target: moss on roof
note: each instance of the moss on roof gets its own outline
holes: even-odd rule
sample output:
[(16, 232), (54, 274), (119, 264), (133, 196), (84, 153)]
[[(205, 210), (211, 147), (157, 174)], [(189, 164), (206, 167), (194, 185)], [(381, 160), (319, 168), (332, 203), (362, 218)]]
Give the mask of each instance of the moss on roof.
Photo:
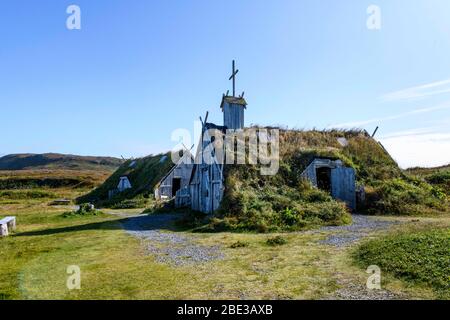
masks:
[[(108, 206), (126, 199), (130, 199), (140, 195), (148, 195), (152, 194), (156, 185), (171, 169), (174, 165), (171, 160), (170, 152), (165, 154), (151, 155), (146, 157), (127, 161), (121, 166), (101, 185), (89, 193), (77, 199), (77, 203), (89, 202), (94, 203), (98, 206)], [(125, 191), (117, 195), (110, 200), (108, 198), (108, 192), (117, 188), (121, 176), (127, 176), (131, 184), (132, 188)]]
[(229, 104), (234, 104), (241, 105), (245, 107), (247, 106), (247, 104), (246, 100), (242, 97), (224, 96), (221, 103), (221, 109), (223, 109), (223, 105), (225, 101), (226, 102)]

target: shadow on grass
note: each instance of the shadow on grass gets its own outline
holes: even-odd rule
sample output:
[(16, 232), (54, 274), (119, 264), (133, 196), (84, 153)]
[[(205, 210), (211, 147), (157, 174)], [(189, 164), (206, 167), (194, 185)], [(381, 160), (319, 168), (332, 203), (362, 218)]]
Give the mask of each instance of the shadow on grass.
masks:
[(128, 231), (142, 231), (161, 230), (174, 231), (172, 232), (182, 231), (176, 222), (184, 217), (180, 214), (156, 214), (154, 215), (144, 215), (116, 220), (108, 221), (104, 221), (79, 225), (47, 229), (17, 233), (14, 235), (15, 237), (32, 236), (41, 236), (75, 232), (94, 230), (115, 230), (122, 229)]

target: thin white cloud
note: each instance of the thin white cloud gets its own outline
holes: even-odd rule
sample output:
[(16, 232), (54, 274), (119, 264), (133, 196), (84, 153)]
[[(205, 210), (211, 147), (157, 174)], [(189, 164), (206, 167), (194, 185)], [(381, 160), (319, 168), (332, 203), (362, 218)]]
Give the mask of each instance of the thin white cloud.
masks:
[(381, 96), (381, 100), (386, 102), (407, 100), (411, 100), (418, 99), (440, 94), (450, 93), (450, 79), (440, 81), (426, 84), (409, 88), (386, 94)]
[(328, 129), (333, 128), (360, 128), (370, 124), (376, 123), (378, 124), (386, 121), (390, 121), (399, 119), (404, 118), (410, 116), (427, 113), (439, 110), (450, 109), (450, 103), (446, 103), (444, 104), (432, 107), (422, 108), (390, 116), (383, 117), (370, 119), (366, 120), (349, 122), (343, 123), (333, 124), (327, 127)]
[(441, 133), (446, 132), (450, 133), (450, 129), (446, 126), (442, 125), (435, 125), (433, 126), (425, 127), (406, 130), (389, 133), (384, 135), (379, 138), (382, 139), (386, 139), (399, 137), (424, 135)]
[[(414, 167), (418, 166), (425, 167), (432, 167), (450, 164), (450, 118), (445, 118), (434, 121), (435, 126), (418, 128), (390, 133), (380, 137), (380, 141), (386, 148), (391, 155), (399, 164), (403, 168)], [(405, 89), (387, 94), (382, 96), (381, 100), (386, 102), (395, 101), (410, 101), (415, 99), (419, 99), (441, 94), (450, 93), (450, 79), (435, 82)], [(435, 106), (417, 109), (410, 111), (383, 117), (374, 118), (366, 120), (335, 124), (327, 128), (360, 128), (370, 124), (379, 124), (383, 122), (396, 120), (441, 110), (450, 109), (450, 101), (446, 101), (445, 103)]]

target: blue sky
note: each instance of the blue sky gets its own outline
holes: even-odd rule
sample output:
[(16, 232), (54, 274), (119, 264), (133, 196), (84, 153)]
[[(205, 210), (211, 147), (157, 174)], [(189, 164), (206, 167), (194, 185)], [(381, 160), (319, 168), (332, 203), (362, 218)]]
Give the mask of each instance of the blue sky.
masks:
[[(274, 125), (279, 124), (300, 128), (361, 127), (371, 132), (380, 125), (377, 137), (403, 167), (442, 165), (450, 162), (450, 4), (448, 0), (346, 0), (338, 1), (316, 0), (188, 0), (99, 0), (95, 1), (77, 0), (4, 0), (0, 7), (0, 99), (1, 127), (0, 154), (57, 152), (87, 155), (138, 156), (170, 150), (176, 142), (171, 141), (171, 132), (178, 127), (193, 130), (193, 121), (209, 109), (211, 122), (223, 123), (219, 105), (222, 94), (232, 87), (228, 80), (232, 59), (236, 59), (238, 68), (237, 91), (244, 91), (249, 104), (246, 114), (246, 124)], [(81, 9), (81, 30), (68, 30), (66, 7), (76, 3)], [(381, 8), (381, 30), (369, 30), (365, 24), (369, 16), (366, 11), (372, 3)]]

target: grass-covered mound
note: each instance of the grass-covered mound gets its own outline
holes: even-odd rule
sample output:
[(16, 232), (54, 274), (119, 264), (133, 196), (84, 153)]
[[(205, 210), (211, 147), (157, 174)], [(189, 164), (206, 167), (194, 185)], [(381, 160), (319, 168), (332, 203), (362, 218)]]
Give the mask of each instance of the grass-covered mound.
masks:
[(348, 223), (351, 219), (344, 204), (334, 200), (325, 192), (312, 187), (310, 183), (297, 178), (290, 180), (287, 171), (275, 176), (261, 176), (257, 168), (249, 166), (234, 166), (228, 168), (225, 181), (226, 187), (223, 201), (217, 218), (212, 221), (212, 227), (217, 230), (252, 230), (260, 232), (288, 230), (297, 230), (312, 226), (325, 224), (336, 225)]
[(450, 229), (440, 229), (442, 230), (425, 231), (387, 236), (383, 238), (369, 241), (363, 244), (354, 252), (353, 257), (359, 265), (365, 268), (370, 265), (376, 265), (380, 267), (382, 271), (415, 284), (431, 286), (437, 293), (440, 298), (446, 299), (450, 299)]
[[(165, 154), (153, 155), (133, 160), (128, 160), (121, 166), (101, 185), (89, 193), (77, 199), (77, 203), (84, 203), (89, 202), (93, 203), (98, 207), (111, 207), (121, 209), (139, 207), (144, 207), (148, 199), (152, 198), (153, 190), (155, 186), (173, 166), (169, 153)], [(117, 194), (109, 200), (108, 196), (109, 190), (113, 190), (117, 188), (121, 176), (127, 176), (133, 188)]]
[(364, 186), (367, 192), (367, 203), (359, 207), (359, 211), (376, 214), (410, 214), (434, 212), (441, 212), (448, 207), (441, 191), (426, 182), (407, 177), (382, 146), (364, 131), (355, 130), (347, 131), (338, 130), (322, 131), (280, 130), (280, 168), (278, 174), (271, 176), (261, 176), (258, 166), (242, 165), (227, 166), (225, 170), (225, 192), (220, 212), (211, 224), (212, 229), (253, 230), (262, 231), (295, 230), (317, 225), (339, 225), (350, 221), (348, 211), (342, 203), (333, 199), (326, 193), (313, 187), (299, 176), (314, 158), (323, 157), (342, 160), (345, 165), (356, 169), (357, 184)]

